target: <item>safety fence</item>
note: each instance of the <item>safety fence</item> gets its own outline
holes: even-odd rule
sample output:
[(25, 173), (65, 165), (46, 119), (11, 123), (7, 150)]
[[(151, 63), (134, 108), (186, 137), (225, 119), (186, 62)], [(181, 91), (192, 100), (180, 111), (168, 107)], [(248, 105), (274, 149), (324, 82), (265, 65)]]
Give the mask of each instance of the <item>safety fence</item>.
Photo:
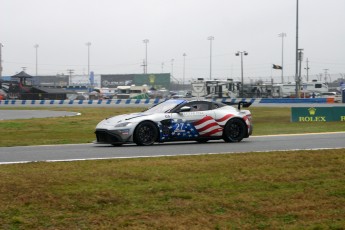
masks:
[[(160, 99), (113, 99), (91, 100), (0, 100), (0, 106), (59, 106), (80, 106), (84, 105), (99, 106), (120, 106), (124, 105), (147, 106), (154, 105), (166, 100), (167, 99)], [(212, 99), (213, 101), (230, 103), (235, 104), (242, 101), (245, 102), (250, 102), (253, 104), (260, 104), (283, 103), (334, 103), (334, 99), (333, 101), (332, 98), (239, 98), (233, 99), (225, 98), (221, 99)]]

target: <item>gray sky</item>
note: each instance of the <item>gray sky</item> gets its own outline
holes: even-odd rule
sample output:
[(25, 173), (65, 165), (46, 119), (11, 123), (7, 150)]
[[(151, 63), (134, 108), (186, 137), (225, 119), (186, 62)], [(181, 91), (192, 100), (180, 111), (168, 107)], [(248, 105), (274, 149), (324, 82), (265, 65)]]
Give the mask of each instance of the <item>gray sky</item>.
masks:
[[(240, 79), (240, 57), (234, 55), (236, 51), (246, 51), (250, 54), (244, 57), (244, 73), (245, 81), (261, 79), (269, 80), (272, 76), (275, 82), (280, 82), (280, 70), (272, 70), (272, 64), (281, 64), (282, 52), (282, 39), (277, 35), (283, 32), (287, 34), (284, 40), (284, 76), (292, 82), (295, 70), (296, 24), (296, 0), (115, 0), (0, 0), (0, 40), (2, 44), (3, 76), (12, 75), (27, 67), (26, 73), (35, 75), (35, 44), (39, 44), (38, 53), (38, 75), (67, 74), (67, 69), (73, 69), (75, 74), (87, 73), (87, 42), (91, 42), (90, 53), (90, 69), (97, 74), (120, 74), (143, 73), (142, 65), (145, 54), (144, 39), (149, 39), (148, 48), (148, 73), (172, 72), (177, 79), (182, 79), (183, 67), (183, 53), (186, 53), (185, 62), (185, 79), (204, 77), (208, 79), (210, 72), (210, 42), (206, 37), (215, 36), (212, 46), (212, 77), (222, 79), (229, 78)], [(305, 49), (303, 68), (306, 64), (305, 59), (309, 59), (310, 74), (313, 78), (328, 69), (332, 77), (341, 77), (340, 73), (345, 74), (345, 0), (299, 0), (300, 15), (299, 22), (299, 47)], [(306, 75), (304, 68), (301, 75)]]

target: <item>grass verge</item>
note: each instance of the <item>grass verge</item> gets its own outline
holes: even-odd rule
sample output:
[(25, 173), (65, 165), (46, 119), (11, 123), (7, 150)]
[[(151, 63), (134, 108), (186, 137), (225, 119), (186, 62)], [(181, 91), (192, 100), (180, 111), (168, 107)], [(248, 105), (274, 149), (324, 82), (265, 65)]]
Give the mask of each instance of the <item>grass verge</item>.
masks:
[(156, 158), (150, 159), (132, 159), (52, 163), (34, 163), (11, 165), (1, 165), (0, 170), (0, 229), (345, 229), (345, 170), (345, 157), (344, 150), (313, 151), (231, 154)]
[[(44, 109), (66, 111), (80, 112), (82, 116), (39, 119), (6, 120), (0, 121), (0, 146), (6, 146), (54, 144), (83, 143), (90, 143), (95, 140), (94, 129), (98, 122), (107, 117), (127, 113), (138, 112), (144, 110), (141, 108), (73, 108), (68, 107), (62, 108), (33, 108), (36, 109)], [(290, 108), (279, 108), (257, 107), (250, 108), (253, 115), (254, 129), (253, 135), (284, 134), (299, 133), (330, 132), (341, 131), (345, 131), (345, 122), (332, 122), (294, 123), (290, 122)], [(25, 109), (34, 109), (28, 107)]]

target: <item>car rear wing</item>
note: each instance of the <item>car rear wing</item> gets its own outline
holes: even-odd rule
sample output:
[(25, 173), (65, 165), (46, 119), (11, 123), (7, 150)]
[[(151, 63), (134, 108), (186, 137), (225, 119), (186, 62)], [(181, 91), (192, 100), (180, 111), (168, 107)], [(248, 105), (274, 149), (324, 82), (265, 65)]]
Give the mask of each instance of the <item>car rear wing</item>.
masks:
[(223, 104), (230, 105), (237, 105), (238, 110), (241, 110), (241, 107), (246, 108), (250, 107), (252, 103), (253, 102), (249, 102), (241, 101), (237, 103), (229, 102), (222, 102)]

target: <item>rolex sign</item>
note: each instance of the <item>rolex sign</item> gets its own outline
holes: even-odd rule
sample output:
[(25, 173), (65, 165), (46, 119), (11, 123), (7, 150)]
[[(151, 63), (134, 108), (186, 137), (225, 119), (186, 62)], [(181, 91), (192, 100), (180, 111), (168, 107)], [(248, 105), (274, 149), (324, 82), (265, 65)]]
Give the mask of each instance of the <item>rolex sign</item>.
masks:
[(345, 107), (338, 107), (332, 106), (334, 107), (292, 107), (291, 110), (291, 121), (294, 122), (323, 122), (338, 121), (345, 122)]

